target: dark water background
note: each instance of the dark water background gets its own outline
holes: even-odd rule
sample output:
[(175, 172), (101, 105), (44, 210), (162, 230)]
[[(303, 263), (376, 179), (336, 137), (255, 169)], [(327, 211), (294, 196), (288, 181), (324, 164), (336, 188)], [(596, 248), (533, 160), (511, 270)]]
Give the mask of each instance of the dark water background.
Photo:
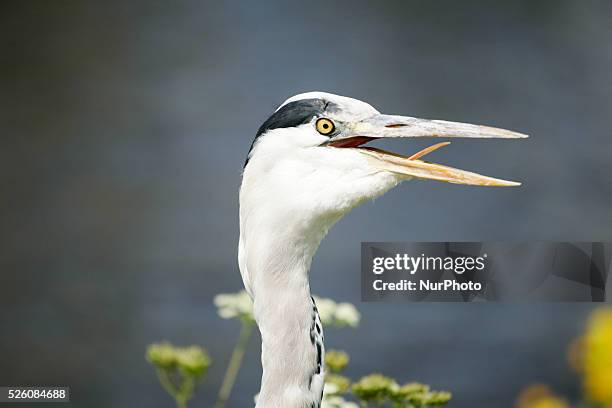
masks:
[[(219, 320), (212, 302), (213, 295), (242, 288), (235, 257), (238, 236), (237, 195), (242, 165), (254, 132), (271, 111), (288, 96), (307, 90), (325, 90), (366, 100), (383, 112), (495, 125), (532, 134), (527, 141), (459, 141), (435, 154), (438, 162), (524, 182), (520, 189), (486, 189), (413, 181), (352, 212), (333, 229), (317, 254), (311, 276), (314, 293), (357, 304), (364, 317), (360, 329), (327, 330), (327, 346), (346, 349), (353, 358), (347, 374), (354, 377), (378, 370), (404, 381), (417, 379), (454, 392), (453, 407), (510, 407), (521, 388), (533, 382), (545, 382), (573, 398), (580, 388), (565, 359), (566, 344), (580, 332), (592, 304), (359, 304), (359, 245), (360, 241), (612, 240), (612, 159), (612, 3), (601, 1), (440, 1), (185, 2), (3, 1), (0, 7), (0, 384), (70, 384), (75, 407), (171, 407), (143, 355), (146, 344), (161, 339), (206, 345), (216, 362), (192, 406), (211, 407), (238, 329), (236, 322)], [(259, 342), (254, 338), (229, 407), (250, 407), (260, 381)], [(430, 141), (387, 141), (396, 151), (415, 152)]]

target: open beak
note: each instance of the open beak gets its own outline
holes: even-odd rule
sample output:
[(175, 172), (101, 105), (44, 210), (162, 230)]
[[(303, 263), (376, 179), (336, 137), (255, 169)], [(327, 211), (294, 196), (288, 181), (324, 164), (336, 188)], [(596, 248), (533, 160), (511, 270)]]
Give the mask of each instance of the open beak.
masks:
[(405, 156), (375, 148), (361, 146), (369, 141), (382, 138), (425, 137), (462, 138), (505, 138), (509, 139), (526, 138), (528, 135), (492, 127), (437, 120), (427, 120), (403, 116), (379, 114), (361, 121), (348, 124), (347, 128), (341, 134), (331, 138), (325, 145), (340, 148), (354, 148), (368, 156), (375, 168), (411, 177), (436, 180), (459, 184), (487, 186), (520, 186), (518, 182), (502, 180), (442, 165), (427, 162), (419, 159), (451, 142), (438, 143), (409, 156)]

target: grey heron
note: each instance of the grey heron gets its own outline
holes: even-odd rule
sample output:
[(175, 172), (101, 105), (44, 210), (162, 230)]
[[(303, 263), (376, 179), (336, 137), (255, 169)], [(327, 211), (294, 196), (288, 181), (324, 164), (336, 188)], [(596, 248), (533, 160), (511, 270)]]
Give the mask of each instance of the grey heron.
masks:
[(257, 408), (308, 408), (320, 406), (324, 384), (324, 355), (323, 332), (315, 303), (310, 293), (308, 274), (312, 259), (322, 239), (335, 222), (359, 204), (383, 194), (403, 181), (415, 178), (484, 186), (517, 186), (521, 183), (507, 181), (420, 160), (425, 155), (449, 143), (438, 143), (408, 157), (364, 145), (373, 139), (410, 137), (523, 138), (527, 135), (497, 128), (461, 123), (382, 114), (364, 101), (322, 92), (310, 92), (290, 97), (260, 126), (245, 163), (240, 191), (240, 234), (238, 254), (239, 265), (244, 285), (254, 302), (254, 313), (261, 335), (263, 372)]

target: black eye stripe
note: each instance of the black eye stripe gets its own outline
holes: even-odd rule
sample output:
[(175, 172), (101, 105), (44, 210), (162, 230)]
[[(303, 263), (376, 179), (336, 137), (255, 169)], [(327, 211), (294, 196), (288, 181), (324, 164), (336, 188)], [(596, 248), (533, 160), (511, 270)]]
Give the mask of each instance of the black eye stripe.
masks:
[(260, 136), (273, 129), (295, 127), (310, 122), (313, 118), (322, 116), (327, 109), (335, 109), (336, 105), (322, 99), (313, 98), (294, 101), (286, 104), (271, 115), (260, 127), (250, 147), (245, 164), (247, 164), (254, 146)]
[(307, 123), (314, 117), (323, 114), (327, 104), (323, 99), (307, 99), (290, 102), (282, 107), (268, 118), (262, 125), (257, 132), (257, 137), (269, 130), (280, 128), (285, 128), (298, 126), (302, 124)]

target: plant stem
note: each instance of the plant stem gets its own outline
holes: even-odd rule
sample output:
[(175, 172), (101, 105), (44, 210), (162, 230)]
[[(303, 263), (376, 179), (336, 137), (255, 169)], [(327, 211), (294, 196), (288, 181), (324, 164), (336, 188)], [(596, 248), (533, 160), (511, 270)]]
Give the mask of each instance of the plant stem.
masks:
[(178, 408), (187, 408), (187, 401), (191, 399), (193, 395), (195, 384), (193, 378), (186, 374), (182, 373), (183, 380), (179, 391), (176, 397), (177, 405)]
[(175, 387), (172, 383), (168, 376), (168, 375), (165, 371), (161, 369), (157, 369), (156, 372), (161, 385), (166, 392), (174, 398), (175, 395), (177, 391)]
[(169, 376), (168, 372), (162, 369), (156, 370), (158, 377), (163, 389), (174, 399), (176, 404), (178, 408), (185, 408), (185, 404), (180, 401), (179, 396), (179, 391), (173, 383)]
[(238, 341), (232, 353), (218, 396), (215, 408), (224, 408), (233, 388), (237, 375), (240, 369), (245, 352), (252, 334), (253, 322), (243, 320), (241, 329)]

